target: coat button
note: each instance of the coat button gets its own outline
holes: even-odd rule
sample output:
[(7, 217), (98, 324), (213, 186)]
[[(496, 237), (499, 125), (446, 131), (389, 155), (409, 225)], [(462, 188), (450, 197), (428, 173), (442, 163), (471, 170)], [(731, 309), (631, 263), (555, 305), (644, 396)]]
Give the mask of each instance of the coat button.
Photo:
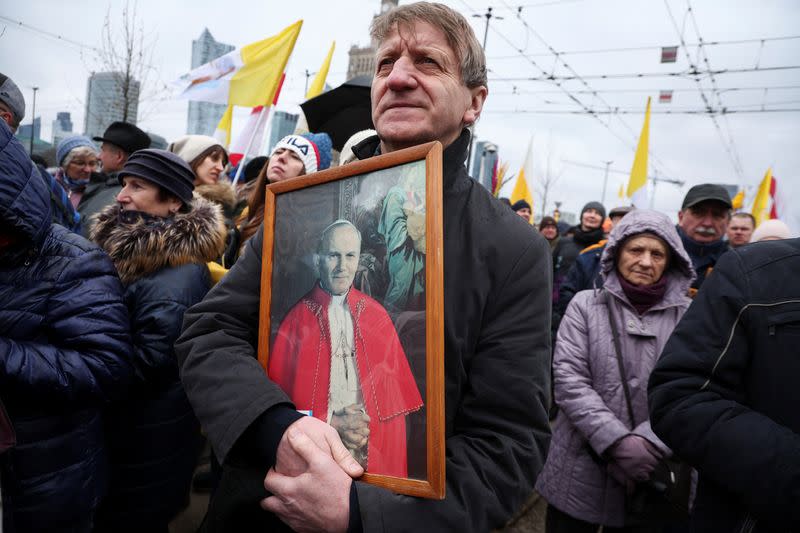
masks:
[(636, 325), (633, 320), (629, 320), (627, 324), (628, 328), (635, 328), (636, 326)]

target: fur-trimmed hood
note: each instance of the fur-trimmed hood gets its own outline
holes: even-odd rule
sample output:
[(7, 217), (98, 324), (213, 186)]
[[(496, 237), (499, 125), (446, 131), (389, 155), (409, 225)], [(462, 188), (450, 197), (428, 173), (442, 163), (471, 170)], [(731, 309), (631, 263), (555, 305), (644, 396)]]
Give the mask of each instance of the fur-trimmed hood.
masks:
[(195, 194), (190, 212), (177, 214), (172, 218), (149, 222), (140, 220), (132, 224), (126, 224), (119, 221), (120, 208), (118, 204), (107, 207), (95, 216), (90, 237), (110, 255), (122, 282), (126, 286), (142, 277), (146, 276), (167, 267), (175, 267), (192, 263), (204, 264), (215, 259), (221, 255), (225, 247), (226, 231), (224, 219), (220, 206)]
[(237, 203), (237, 196), (234, 188), (228, 181), (220, 181), (211, 185), (207, 184), (195, 186), (195, 193), (210, 201), (221, 205), (224, 211), (234, 208)]

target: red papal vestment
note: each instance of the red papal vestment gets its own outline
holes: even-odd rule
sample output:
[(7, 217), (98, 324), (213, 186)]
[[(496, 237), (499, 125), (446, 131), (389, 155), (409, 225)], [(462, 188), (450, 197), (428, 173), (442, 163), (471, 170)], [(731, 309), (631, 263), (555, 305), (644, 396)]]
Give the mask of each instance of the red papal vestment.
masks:
[[(367, 463), (367, 472), (402, 477), (407, 477), (406, 433), (405, 415), (422, 408), (422, 400), (393, 324), (385, 310), (377, 301), (352, 287), (346, 298), (353, 322), (355, 358), (366, 411), (370, 418)], [(331, 349), (328, 312), (331, 296), (317, 285), (294, 306), (281, 323), (269, 357), (268, 374), (290, 397), (298, 410), (308, 410), (317, 418), (327, 422), (331, 356)]]

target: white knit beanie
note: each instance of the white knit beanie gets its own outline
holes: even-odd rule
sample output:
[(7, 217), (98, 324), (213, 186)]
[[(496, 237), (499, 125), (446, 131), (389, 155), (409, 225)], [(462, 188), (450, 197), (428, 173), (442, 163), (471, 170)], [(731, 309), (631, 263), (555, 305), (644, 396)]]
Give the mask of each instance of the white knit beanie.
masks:
[(761, 223), (752, 234), (750, 242), (752, 243), (761, 241), (767, 238), (780, 239), (787, 239), (791, 238), (791, 232), (788, 226), (783, 222), (777, 219), (770, 219)]
[(173, 153), (182, 158), (187, 164), (191, 164), (198, 156), (208, 149), (214, 146), (219, 146), (222, 148), (220, 141), (213, 137), (202, 135), (185, 135), (172, 142), (168, 147), (168, 151)]

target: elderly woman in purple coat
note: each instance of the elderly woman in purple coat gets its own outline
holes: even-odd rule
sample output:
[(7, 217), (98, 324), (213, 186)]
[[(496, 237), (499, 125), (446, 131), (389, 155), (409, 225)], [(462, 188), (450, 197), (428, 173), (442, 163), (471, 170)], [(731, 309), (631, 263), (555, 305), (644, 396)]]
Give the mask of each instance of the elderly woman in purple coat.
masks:
[[(663, 214), (647, 210), (637, 210), (628, 214), (612, 231), (601, 260), (604, 289), (580, 291), (569, 305), (558, 332), (553, 361), (555, 400), (560, 410), (554, 425), (549, 455), (535, 487), (548, 502), (547, 532), (595, 532), (602, 525), (605, 531), (661, 531), (662, 523), (632, 524), (626, 509), (626, 496), (633, 492), (637, 483), (647, 482), (661, 459), (671, 456), (671, 451), (651, 430), (647, 406), (647, 385), (649, 376), (667, 339), (690, 303), (687, 293), (694, 275), (691, 263), (672, 222)], [(629, 403), (622, 383), (623, 373), (626, 379)], [(616, 332), (616, 344), (612, 330), (612, 323)]]

